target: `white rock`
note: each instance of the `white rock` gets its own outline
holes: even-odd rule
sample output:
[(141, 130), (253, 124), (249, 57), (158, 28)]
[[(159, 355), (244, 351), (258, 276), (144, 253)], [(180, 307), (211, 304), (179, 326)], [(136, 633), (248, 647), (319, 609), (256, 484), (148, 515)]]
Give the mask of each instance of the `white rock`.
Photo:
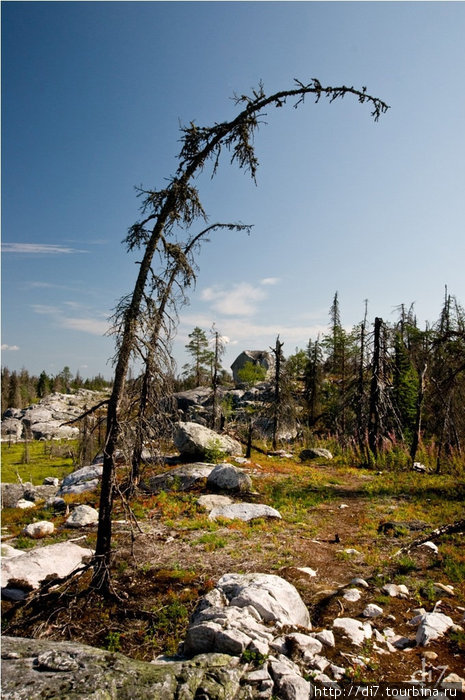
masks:
[(363, 579), (358, 577), (353, 579), (352, 579), (350, 583), (351, 585), (360, 586), (367, 589), (368, 587), (369, 589), (369, 584)]
[(362, 615), (365, 617), (372, 618), (377, 617), (383, 614), (383, 609), (379, 606), (375, 604), (372, 603), (367, 605), (363, 611)]
[(357, 550), (353, 548), (348, 548), (343, 550), (344, 553), (350, 555), (360, 555), (360, 552)]
[(407, 587), (403, 584), (398, 585), (396, 584), (391, 583), (383, 585), (381, 592), (392, 597), (407, 597), (409, 592)]
[(73, 542), (61, 542), (56, 544), (30, 550), (18, 556), (2, 560), (2, 572), (1, 585), (5, 588), (11, 579), (23, 580), (33, 588), (37, 588), (42, 580), (51, 575), (63, 577), (69, 574), (81, 564), (83, 560), (93, 554), (92, 550), (80, 547)]
[(333, 627), (342, 631), (345, 636), (349, 638), (354, 645), (360, 646), (366, 639), (370, 639), (372, 635), (372, 629), (370, 623), (362, 623), (361, 621), (351, 618), (337, 618), (333, 623)]
[(234, 503), (232, 504), (213, 508), (210, 512), (209, 517), (211, 520), (215, 520), (219, 518), (232, 519), (236, 519), (244, 521), (249, 521), (258, 518), (274, 518), (281, 519), (281, 516), (279, 512), (270, 506), (262, 504), (242, 503)]
[(300, 596), (294, 586), (278, 576), (267, 574), (254, 573), (252, 574), (226, 574), (219, 580), (217, 585), (229, 601), (229, 604), (240, 607), (251, 606), (257, 610), (263, 620), (276, 622), (283, 625), (290, 624), (300, 625), (304, 627), (311, 628), (309, 613)]
[(444, 635), (454, 623), (451, 618), (442, 613), (433, 612), (423, 615), (418, 628), (416, 636), (416, 642), (417, 646), (426, 646), (432, 641)]
[(346, 671), (345, 667), (340, 667), (336, 665), (332, 664), (330, 666), (330, 670), (335, 680), (339, 680), (340, 679), (344, 676)]
[(15, 505), (15, 507), (22, 509), (28, 509), (36, 506), (37, 505), (33, 502), (25, 499), (19, 499)]
[(50, 485), (58, 487), (59, 485), (59, 479), (56, 477), (45, 477), (43, 481), (43, 484), (46, 485)]
[(350, 588), (345, 591), (344, 592), (343, 597), (346, 601), (353, 602), (357, 602), (361, 597), (361, 591), (355, 588)]
[(335, 640), (333, 632), (330, 630), (323, 630), (315, 634), (315, 638), (319, 640), (323, 645), (331, 647), (335, 647)]
[(317, 575), (317, 571), (309, 567), (296, 567), (296, 570), (310, 577), (316, 577)]
[(323, 648), (322, 642), (315, 637), (299, 633), (292, 633), (285, 636), (292, 649), (297, 649), (301, 654), (306, 653), (312, 655), (319, 654)]
[(461, 677), (455, 673), (451, 673), (442, 680), (441, 686), (444, 688), (456, 688), (463, 693), (465, 692), (465, 679)]
[(345, 509), (350, 507), (346, 504), (341, 504), (337, 507), (340, 509)]
[(34, 539), (40, 539), (50, 535), (54, 532), (55, 528), (53, 523), (48, 521), (41, 521), (29, 524), (24, 528), (23, 533), (28, 536)]
[(92, 507), (87, 505), (80, 505), (75, 508), (65, 523), (66, 526), (74, 528), (83, 527), (97, 523), (99, 516), (98, 511)]

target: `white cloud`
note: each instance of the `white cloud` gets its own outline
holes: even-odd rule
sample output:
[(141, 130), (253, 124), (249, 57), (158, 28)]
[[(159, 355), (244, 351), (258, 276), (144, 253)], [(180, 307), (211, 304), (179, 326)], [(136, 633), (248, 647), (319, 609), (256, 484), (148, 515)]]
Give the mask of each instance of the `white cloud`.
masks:
[(64, 317), (60, 319), (60, 324), (62, 327), (83, 332), (94, 335), (103, 336), (109, 329), (109, 324), (107, 321), (90, 318), (68, 318)]
[(277, 285), (280, 281), (280, 279), (276, 277), (270, 277), (268, 278), (263, 278), (260, 282), (261, 285), (270, 286)]
[(15, 345), (2, 344), (1, 346), (1, 350), (4, 351), (16, 351), (20, 349), (19, 346)]
[(217, 286), (206, 288), (201, 292), (201, 297), (203, 301), (211, 302), (211, 308), (220, 313), (230, 316), (238, 315), (241, 316), (251, 316), (257, 311), (257, 302), (264, 300), (266, 298), (266, 294), (263, 290), (248, 283), (243, 282), (237, 284), (230, 290), (224, 290)]
[(88, 251), (53, 244), (33, 243), (13, 243), (6, 242), (2, 243), (2, 253), (32, 254), (33, 255), (52, 254), (53, 255), (64, 254), (83, 253)]
[[(303, 325), (284, 325), (279, 323), (265, 324), (255, 323), (247, 319), (235, 318), (224, 318), (218, 321), (218, 326), (224, 334), (231, 338), (230, 345), (240, 344), (249, 349), (264, 349), (273, 344), (278, 334), (286, 344), (287, 351), (285, 354), (293, 353), (295, 344), (305, 346), (310, 338), (315, 338), (327, 333), (327, 326), (323, 324)], [(193, 327), (207, 328), (211, 326), (211, 319), (205, 315), (189, 314), (182, 314), (179, 336), (178, 341), (184, 341)]]

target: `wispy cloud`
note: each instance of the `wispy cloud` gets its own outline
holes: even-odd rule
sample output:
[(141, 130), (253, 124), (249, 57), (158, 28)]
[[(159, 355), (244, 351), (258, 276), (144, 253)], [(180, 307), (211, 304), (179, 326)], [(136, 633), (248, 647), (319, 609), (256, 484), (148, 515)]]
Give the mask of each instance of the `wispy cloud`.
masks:
[(87, 251), (60, 245), (40, 243), (16, 243), (2, 242), (2, 252), (5, 253), (28, 254), (33, 255), (56, 255), (80, 253), (86, 253)]
[(91, 318), (74, 318), (64, 317), (59, 321), (62, 327), (83, 332), (88, 334), (102, 336), (109, 330), (109, 325), (108, 321)]
[[(92, 316), (78, 317), (71, 317), (59, 307), (39, 304), (35, 304), (30, 306), (36, 314), (49, 315), (59, 327), (83, 332), (88, 334), (100, 336), (104, 335), (108, 332), (110, 325), (106, 318), (98, 314)], [(74, 309), (79, 309), (81, 305), (74, 302), (64, 302), (65, 305)]]
[(1, 350), (4, 351), (17, 351), (20, 349), (19, 346), (15, 345), (2, 344), (1, 346)]
[(257, 310), (257, 303), (265, 299), (267, 294), (260, 287), (254, 286), (248, 283), (243, 282), (235, 285), (229, 291), (217, 286), (206, 288), (201, 292), (201, 298), (205, 301), (210, 302), (212, 309), (220, 313), (231, 316), (252, 316)]
[(276, 277), (269, 277), (267, 278), (263, 278), (260, 282), (261, 285), (270, 286), (277, 285), (280, 281), (280, 279)]

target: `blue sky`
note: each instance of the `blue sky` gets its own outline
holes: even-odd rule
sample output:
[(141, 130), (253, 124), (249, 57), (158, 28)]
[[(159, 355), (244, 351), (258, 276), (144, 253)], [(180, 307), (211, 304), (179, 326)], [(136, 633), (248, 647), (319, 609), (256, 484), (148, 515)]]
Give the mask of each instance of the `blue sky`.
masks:
[(367, 298), (369, 316), (395, 320), (395, 306), (414, 302), (419, 324), (438, 318), (445, 286), (465, 303), (465, 129), (465, 2), (249, 2), (2, 2), (2, 365), (57, 374), (65, 364), (85, 377), (100, 372), (110, 378), (113, 340), (103, 335), (117, 300), (132, 289), (135, 280), (137, 255), (128, 255), (120, 241), (139, 216), (138, 185), (159, 189), (176, 168), (180, 124), (210, 125), (234, 116), (233, 92), (247, 93), (262, 80), (268, 93), (290, 87), (295, 77), (305, 82), (316, 76), (322, 84), (364, 86), (392, 107), (376, 124), (367, 108), (348, 97), (340, 102), (269, 111), (255, 142), (260, 163), (256, 185), (225, 158), (214, 181), (205, 173), (197, 182), (210, 221), (253, 223), (252, 233), (218, 233), (201, 249), (197, 285), (182, 313), (173, 351), (180, 367), (188, 359), (183, 348), (196, 324), (208, 332), (213, 323), (230, 340), (224, 362), (227, 367), (243, 349), (266, 349), (279, 333), (287, 355), (326, 329), (331, 299), (338, 290), (343, 324), (349, 327), (361, 320)]

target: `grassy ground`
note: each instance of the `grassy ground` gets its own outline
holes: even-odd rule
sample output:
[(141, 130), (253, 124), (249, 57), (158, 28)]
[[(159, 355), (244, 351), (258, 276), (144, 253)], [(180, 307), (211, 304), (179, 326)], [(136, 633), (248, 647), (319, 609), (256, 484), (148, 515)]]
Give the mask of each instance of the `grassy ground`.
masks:
[[(211, 522), (196, 502), (201, 491), (190, 493), (164, 493), (148, 496), (139, 494), (131, 505), (139, 526), (131, 528), (124, 523), (125, 511), (117, 501), (115, 511), (113, 581), (119, 600), (105, 601), (88, 591), (89, 573), (46, 598), (18, 608), (4, 603), (4, 632), (25, 636), (45, 636), (57, 639), (73, 639), (147, 660), (162, 652), (174, 653), (184, 636), (189, 617), (200, 596), (210, 589), (220, 576), (228, 572), (265, 572), (278, 574), (295, 584), (311, 612), (314, 628), (326, 627), (341, 611), (335, 591), (358, 575), (370, 582), (370, 602), (379, 602), (397, 622), (384, 621), (385, 627), (394, 624), (401, 634), (411, 635), (411, 629), (402, 627), (402, 618), (411, 619), (412, 602), (429, 610), (442, 598), (442, 612), (456, 616), (456, 607), (465, 605), (465, 549), (460, 535), (443, 536), (439, 542), (439, 556), (424, 548), (416, 548), (404, 556), (394, 557), (396, 551), (422, 534), (463, 517), (465, 482), (462, 477), (397, 471), (378, 472), (328, 464), (308, 465), (292, 459), (270, 458), (256, 452), (248, 468), (256, 491), (253, 500), (278, 508), (283, 520), (257, 520), (247, 523), (236, 521)], [(402, 680), (422, 662), (416, 651), (375, 659), (375, 680)], [(44, 513), (40, 506), (25, 513), (13, 508), (3, 514), (13, 546), (29, 546), (20, 533), (24, 519), (43, 519)], [(458, 633), (438, 648), (438, 662), (463, 675), (461, 656), (465, 650), (465, 636)], [(380, 593), (381, 584), (385, 582), (405, 583), (413, 595), (409, 601), (388, 598)], [(55, 517), (56, 538), (76, 537), (76, 532), (64, 529), (62, 517)], [(75, 496), (72, 501), (96, 505), (98, 494)], [(316, 578), (303, 577), (296, 568), (309, 566), (317, 571)], [(85, 547), (95, 545), (95, 530), (86, 531)], [(437, 587), (437, 583), (454, 585), (453, 598)], [(356, 616), (362, 611), (345, 603), (345, 615)], [(349, 555), (344, 549), (355, 549), (359, 554)], [(56, 468), (69, 469), (69, 463)], [(383, 529), (388, 522), (394, 526)]]
[(24, 482), (28, 481), (36, 485), (42, 484), (45, 477), (52, 476), (61, 479), (73, 470), (74, 457), (76, 450), (76, 441), (32, 441), (27, 444), (23, 442), (9, 444), (5, 441), (1, 445), (2, 468), (1, 479), (4, 483), (18, 482), (18, 477)]

